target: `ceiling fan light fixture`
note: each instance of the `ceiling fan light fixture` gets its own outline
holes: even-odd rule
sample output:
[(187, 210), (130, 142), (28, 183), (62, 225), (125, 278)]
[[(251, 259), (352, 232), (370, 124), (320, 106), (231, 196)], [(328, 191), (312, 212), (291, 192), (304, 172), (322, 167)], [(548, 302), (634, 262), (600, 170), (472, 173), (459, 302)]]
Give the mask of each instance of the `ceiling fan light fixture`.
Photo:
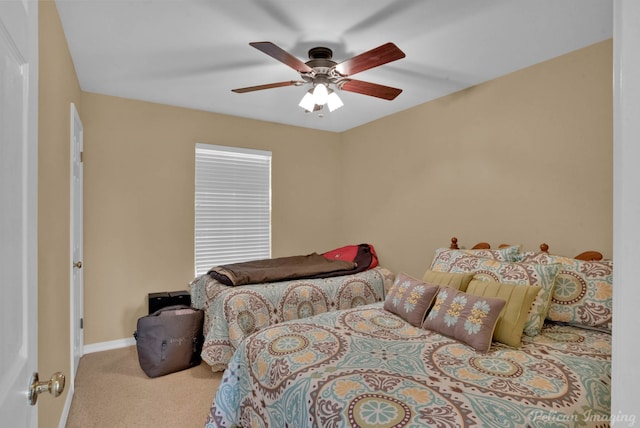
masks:
[(332, 112), (337, 109), (343, 106), (344, 105), (342, 101), (338, 95), (333, 91), (331, 91), (328, 96), (327, 100), (327, 104), (330, 112)]
[(311, 90), (307, 92), (306, 92), (298, 105), (307, 111), (313, 111), (315, 106), (314, 96), (312, 94)]

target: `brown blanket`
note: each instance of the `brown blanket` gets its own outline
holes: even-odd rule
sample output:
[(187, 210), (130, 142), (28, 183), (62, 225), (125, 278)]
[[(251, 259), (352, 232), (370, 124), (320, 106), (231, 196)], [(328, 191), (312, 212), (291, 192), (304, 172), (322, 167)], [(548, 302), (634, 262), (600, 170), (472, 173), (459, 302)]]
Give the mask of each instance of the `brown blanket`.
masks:
[(339, 260), (330, 260), (319, 254), (313, 253), (308, 255), (295, 256), (260, 260), (231, 264), (212, 268), (208, 273), (213, 278), (224, 284), (233, 286), (240, 285), (262, 283), (293, 279), (312, 277), (316, 275), (332, 272), (350, 271), (356, 268), (356, 263)]

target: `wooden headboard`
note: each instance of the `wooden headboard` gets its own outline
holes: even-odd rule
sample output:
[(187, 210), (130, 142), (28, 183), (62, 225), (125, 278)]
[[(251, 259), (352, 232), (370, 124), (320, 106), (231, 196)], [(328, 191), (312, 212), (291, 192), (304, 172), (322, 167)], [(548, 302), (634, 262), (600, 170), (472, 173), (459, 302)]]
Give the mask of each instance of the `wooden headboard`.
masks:
[[(602, 260), (603, 256), (600, 252), (596, 251), (589, 250), (581, 253), (573, 257), (575, 259), (587, 261), (595, 261)], [(485, 242), (479, 242), (470, 249), (490, 249), (491, 247), (489, 243)], [(449, 249), (459, 249), (458, 243), (458, 239), (452, 236)], [(549, 251), (549, 246), (545, 243), (540, 244), (540, 250), (545, 253)], [(510, 246), (509, 244), (500, 244), (497, 248), (504, 248)]]

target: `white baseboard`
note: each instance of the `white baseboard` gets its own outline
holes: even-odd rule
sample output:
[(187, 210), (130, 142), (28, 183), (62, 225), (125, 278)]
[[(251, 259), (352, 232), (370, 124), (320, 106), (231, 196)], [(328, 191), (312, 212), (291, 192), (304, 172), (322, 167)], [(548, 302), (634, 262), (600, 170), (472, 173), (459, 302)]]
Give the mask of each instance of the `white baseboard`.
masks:
[(92, 344), (86, 345), (83, 348), (83, 355), (91, 353), (104, 351), (109, 350), (122, 348), (134, 345), (136, 344), (135, 338), (131, 337), (131, 338), (122, 339)]

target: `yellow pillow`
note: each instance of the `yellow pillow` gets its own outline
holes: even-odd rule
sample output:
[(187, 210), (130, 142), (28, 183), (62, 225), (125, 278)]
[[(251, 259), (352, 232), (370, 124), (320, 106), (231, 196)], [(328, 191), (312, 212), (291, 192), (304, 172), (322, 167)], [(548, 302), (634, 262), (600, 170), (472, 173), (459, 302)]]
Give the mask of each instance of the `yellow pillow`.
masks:
[(485, 297), (496, 297), (504, 299), (507, 303), (504, 307), (500, 318), (493, 333), (493, 339), (498, 342), (515, 347), (520, 347), (525, 322), (527, 319), (532, 303), (542, 288), (538, 286), (508, 284), (474, 279), (468, 284), (467, 291), (468, 294)]
[(423, 281), (429, 283), (452, 288), (461, 291), (466, 291), (468, 285), (475, 273), (460, 273), (440, 272), (429, 270), (427, 270), (423, 276)]

